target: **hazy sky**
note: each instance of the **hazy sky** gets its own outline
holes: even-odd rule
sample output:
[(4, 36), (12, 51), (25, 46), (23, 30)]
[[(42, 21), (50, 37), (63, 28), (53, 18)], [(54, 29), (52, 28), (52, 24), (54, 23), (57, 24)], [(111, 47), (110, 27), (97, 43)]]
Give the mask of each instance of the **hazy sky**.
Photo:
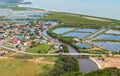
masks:
[(30, 6), (32, 7), (36, 7), (45, 9), (50, 10), (62, 11), (62, 12), (66, 11), (64, 12), (70, 12), (82, 14), (93, 15), (97, 16), (101, 16), (113, 18), (120, 19), (120, 14), (119, 16), (120, 12), (120, 0), (24, 0), (26, 1), (30, 1), (34, 4)]

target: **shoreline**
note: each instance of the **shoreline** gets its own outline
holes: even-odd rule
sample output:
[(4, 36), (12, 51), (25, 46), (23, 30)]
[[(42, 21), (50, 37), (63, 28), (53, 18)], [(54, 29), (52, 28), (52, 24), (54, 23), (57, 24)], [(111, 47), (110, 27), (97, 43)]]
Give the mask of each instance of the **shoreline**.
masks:
[(120, 18), (114, 18), (101, 16), (93, 15), (81, 13), (76, 12), (64, 11), (57, 10), (51, 9), (53, 10), (49, 9), (41, 8), (33, 6), (28, 6), (33, 4), (26, 4), (28, 5), (24, 4), (18, 4), (18, 7), (22, 7), (31, 8), (42, 9), (46, 11), (52, 12), (56, 12), (67, 13), (79, 15), (82, 15), (83, 16), (96, 18), (110, 20), (115, 20), (120, 21)]
[(103, 69), (102, 68), (100, 65), (94, 58), (90, 58), (90, 60), (91, 60), (95, 63), (96, 63), (99, 69)]
[(99, 66), (99, 69), (102, 69), (112, 67), (118, 67), (116, 68), (120, 69), (120, 63), (119, 65), (120, 59), (119, 61), (120, 57), (106, 57), (104, 58), (105, 60), (104, 61), (100, 61), (95, 58), (89, 58), (92, 60)]

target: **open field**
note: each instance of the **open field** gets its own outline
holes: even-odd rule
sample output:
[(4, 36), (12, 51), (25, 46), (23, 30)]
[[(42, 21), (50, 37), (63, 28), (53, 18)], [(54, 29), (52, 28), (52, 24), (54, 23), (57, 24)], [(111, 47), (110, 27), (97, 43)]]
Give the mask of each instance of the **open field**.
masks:
[(53, 57), (48, 57), (50, 58), (46, 57), (39, 57), (39, 58), (23, 60), (19, 59), (11, 59), (7, 58), (9, 59), (5, 58), (7, 59), (2, 59), (1, 57), (0, 61), (0, 76), (42, 76), (49, 73), (50, 70), (54, 67), (54, 63), (57, 58)]
[(36, 53), (47, 53), (49, 51), (50, 47), (50, 45), (48, 44), (40, 44), (42, 45), (38, 45), (32, 48), (28, 48), (27, 51), (27, 52)]
[(103, 60), (98, 60), (97, 57), (92, 58), (100, 65), (101, 69), (107, 68), (110, 67), (115, 67), (120, 68), (120, 63), (119, 65), (120, 61), (120, 57), (103, 57)]
[(93, 26), (94, 25), (95, 26), (108, 25), (111, 23), (107, 21), (103, 21), (91, 20), (87, 19), (83, 17), (82, 16), (82, 15), (71, 14), (65, 13), (55, 12), (51, 12), (49, 16), (42, 18), (44, 20), (56, 20), (64, 23), (64, 25), (65, 25), (69, 26), (67, 25), (72, 26), (82, 26), (82, 25), (86, 26), (84, 25), (89, 26)]

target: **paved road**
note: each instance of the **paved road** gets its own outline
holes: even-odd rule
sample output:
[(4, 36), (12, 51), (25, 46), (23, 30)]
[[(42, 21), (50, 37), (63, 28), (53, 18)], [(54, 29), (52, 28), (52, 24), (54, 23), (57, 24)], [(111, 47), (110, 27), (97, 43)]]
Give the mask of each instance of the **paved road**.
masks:
[[(95, 54), (83, 53), (59, 53), (47, 54), (43, 54), (31, 53), (23, 51), (21, 51), (14, 49), (4, 46), (0, 46), (4, 49), (6, 49), (11, 51), (25, 54), (38, 55), (45, 56), (49, 56), (47, 55), (52, 56), (53, 55), (54, 56), (61, 55), (59, 54), (64, 55), (79, 56), (81, 55), (90, 56), (97, 56), (104, 55), (105, 56), (109, 54)], [(116, 56), (120, 56), (120, 55), (113, 55)]]

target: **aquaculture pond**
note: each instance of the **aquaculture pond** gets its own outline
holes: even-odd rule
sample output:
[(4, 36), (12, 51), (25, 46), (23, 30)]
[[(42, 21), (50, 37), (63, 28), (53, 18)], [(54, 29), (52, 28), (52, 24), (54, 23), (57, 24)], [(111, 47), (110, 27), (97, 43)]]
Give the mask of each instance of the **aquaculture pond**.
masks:
[(92, 47), (82, 42), (78, 42), (77, 44), (76, 42), (76, 45), (83, 49), (87, 49), (92, 48)]
[(101, 39), (110, 40), (120, 40), (120, 35), (116, 35), (108, 34), (102, 34), (98, 36), (97, 39)]
[(120, 35), (120, 31), (114, 30), (109, 30), (104, 33), (109, 34), (116, 34)]
[(70, 32), (63, 35), (64, 36), (69, 37), (73, 37), (82, 38), (90, 34), (90, 33), (77, 32)]
[(74, 30), (76, 28), (58, 28), (52, 31), (57, 34), (65, 34), (63, 33), (68, 32)]
[(91, 33), (96, 31), (96, 29), (90, 28), (81, 28), (74, 31), (80, 32), (84, 32)]
[(96, 32), (92, 35), (88, 37), (88, 39), (92, 38), (104, 31), (107, 29), (103, 29), (101, 30)]
[(111, 51), (120, 51), (120, 42), (106, 42), (102, 41), (104, 42), (100, 41), (102, 42), (93, 42), (91, 43), (97, 46), (105, 49)]

